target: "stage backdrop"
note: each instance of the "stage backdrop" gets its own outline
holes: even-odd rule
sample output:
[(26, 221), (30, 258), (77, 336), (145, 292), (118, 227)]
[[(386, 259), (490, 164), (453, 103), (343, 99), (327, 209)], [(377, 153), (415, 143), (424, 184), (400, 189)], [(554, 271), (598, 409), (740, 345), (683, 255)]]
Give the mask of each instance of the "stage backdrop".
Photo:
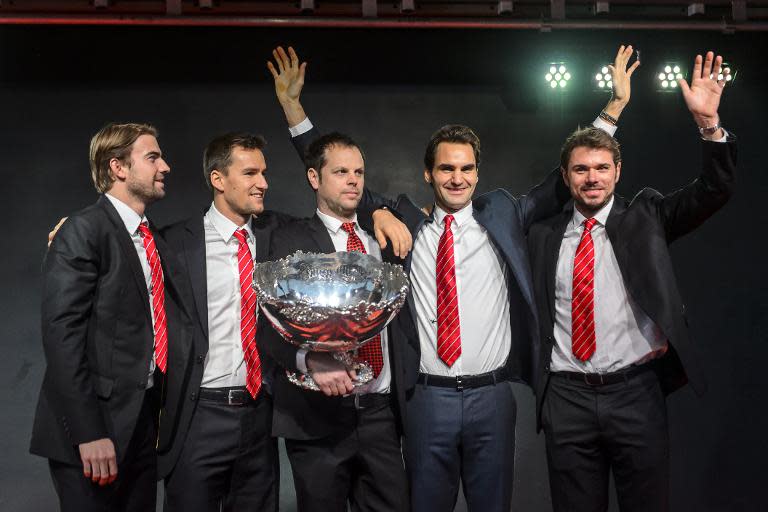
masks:
[[(149, 212), (160, 225), (203, 211), (212, 199), (202, 181), (202, 148), (212, 136), (231, 129), (261, 132), (268, 140), (268, 207), (310, 216), (315, 206), (299, 160), (293, 151), (265, 64), (273, 45), (293, 44), (310, 65), (303, 100), (311, 119), (322, 129), (351, 133), (366, 151), (366, 184), (387, 195), (407, 192), (426, 204), (432, 195), (422, 179), (423, 149), (432, 131), (447, 123), (464, 123), (476, 129), (484, 148), (478, 193), (500, 187), (522, 194), (557, 164), (561, 141), (572, 129), (590, 122), (609, 98), (592, 90), (590, 77), (614, 55), (619, 43), (631, 43), (642, 49), (643, 63), (634, 77), (632, 102), (622, 117), (617, 136), (623, 145), (624, 165), (618, 193), (630, 197), (646, 185), (667, 193), (695, 178), (700, 164), (697, 131), (678, 93), (657, 94), (654, 81), (660, 63), (678, 61), (688, 70), (695, 52), (716, 48), (739, 69), (736, 82), (726, 90), (721, 110), (723, 125), (739, 136), (739, 189), (729, 205), (693, 234), (676, 243), (673, 255), (691, 326), (691, 336), (699, 348), (709, 379), (710, 391), (699, 399), (687, 388), (669, 397), (673, 507), (681, 511), (768, 511), (765, 494), (768, 417), (765, 406), (768, 318), (766, 244), (768, 173), (762, 154), (768, 118), (765, 57), (766, 39), (763, 34), (570, 32), (329, 30), (3, 27), (0, 33), (0, 149), (4, 204), (0, 310), (0, 403), (4, 412), (0, 427), (0, 510), (33, 512), (55, 509), (55, 497), (45, 461), (27, 454), (31, 423), (44, 368), (39, 326), (40, 270), (48, 231), (58, 219), (96, 200), (87, 164), (89, 137), (108, 121), (146, 121), (156, 124), (172, 172), (167, 182), (168, 196)], [(535, 434), (531, 391), (519, 386), (514, 511), (542, 511), (551, 509), (542, 437)], [(552, 95), (542, 77), (551, 60), (567, 61), (574, 77), (569, 94)], [(288, 464), (283, 460), (282, 511), (296, 510)]]

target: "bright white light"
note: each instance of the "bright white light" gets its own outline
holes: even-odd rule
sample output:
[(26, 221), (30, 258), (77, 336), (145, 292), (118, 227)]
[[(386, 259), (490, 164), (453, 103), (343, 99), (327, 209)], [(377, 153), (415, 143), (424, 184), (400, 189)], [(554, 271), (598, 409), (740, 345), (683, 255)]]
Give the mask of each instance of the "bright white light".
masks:
[(664, 69), (665, 73), (670, 73), (672, 70), (671, 66), (667, 65)]
[(678, 79), (678, 80), (683, 78), (683, 75), (680, 73), (678, 73), (675, 78)]
[(563, 65), (560, 65), (558, 69), (559, 73), (565, 73), (566, 69), (567, 68)]
[(555, 80), (559, 81), (560, 79), (561, 81), (562, 75), (560, 73), (556, 73), (554, 76)]
[(728, 74), (725, 79), (727, 80), (725, 81), (731, 81), (733, 77), (731, 76), (733, 75)]
[(552, 80), (552, 75), (551, 73), (547, 73), (545, 77), (546, 81), (548, 81), (548, 82)]
[(601, 80), (601, 81), (598, 82), (598, 86), (601, 88), (605, 88), (606, 84), (605, 82)]
[(607, 83), (607, 87), (612, 89), (612, 87), (613, 85), (611, 80), (610, 79)]
[(565, 88), (565, 87), (567, 83), (565, 80), (561, 80), (559, 83), (559, 84), (561, 88)]
[(659, 73), (658, 77), (659, 79), (660, 80), (664, 80), (666, 77), (665, 73)]
[(603, 66), (605, 67), (602, 67), (601, 71), (603, 74), (607, 74), (609, 70), (607, 66)]
[(600, 81), (603, 80), (603, 75), (599, 73), (595, 76), (596, 80)]
[(550, 73), (553, 74), (557, 72), (555, 71), (557, 71), (555, 66), (551, 66), (549, 70)]
[(676, 65), (675, 65), (673, 69), (674, 73), (679, 73), (680, 71), (680, 67)]
[(724, 75), (721, 73), (719, 74), (718, 75), (717, 81), (718, 79), (718, 81), (722, 81), (724, 79)]
[(669, 82), (668, 82), (665, 80), (661, 82), (661, 85), (663, 88), (667, 88), (669, 86)]
[(676, 88), (677, 86), (677, 82), (673, 81), (672, 80), (669, 84), (671, 88)]
[(550, 87), (554, 89), (555, 88), (557, 87), (557, 82), (553, 81), (550, 82)]
[(571, 78), (571, 74), (568, 72), (567, 71), (564, 75), (565, 80), (570, 80)]
[(671, 81), (672, 80), (676, 77), (675, 76), (673, 73), (668, 73), (666, 78)]

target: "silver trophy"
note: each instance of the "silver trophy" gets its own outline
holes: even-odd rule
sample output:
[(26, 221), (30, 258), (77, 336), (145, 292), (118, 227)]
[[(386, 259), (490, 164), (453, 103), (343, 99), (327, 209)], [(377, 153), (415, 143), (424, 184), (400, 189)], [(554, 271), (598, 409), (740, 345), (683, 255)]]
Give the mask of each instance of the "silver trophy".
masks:
[[(299, 251), (281, 260), (255, 264), (253, 281), (261, 311), (285, 340), (307, 350), (331, 352), (334, 358), (355, 369), (357, 375), (355, 386), (363, 385), (373, 378), (373, 371), (368, 363), (355, 360), (353, 352), (380, 333), (404, 304), (409, 288), (409, 282), (402, 267), (382, 262), (371, 256), (357, 252), (338, 252), (330, 254), (305, 253)], [(306, 389), (320, 390), (310, 375), (287, 372), (290, 381)]]

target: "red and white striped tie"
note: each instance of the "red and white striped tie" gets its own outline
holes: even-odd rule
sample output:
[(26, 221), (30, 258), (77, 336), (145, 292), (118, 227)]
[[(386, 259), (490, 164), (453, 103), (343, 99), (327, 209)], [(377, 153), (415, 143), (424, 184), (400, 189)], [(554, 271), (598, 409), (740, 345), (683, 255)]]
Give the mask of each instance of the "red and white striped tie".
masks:
[[(371, 366), (375, 377), (378, 377), (383, 367), (383, 354), (380, 334), (376, 336), (358, 349), (357, 358), (359, 361), (368, 362)], [(355, 251), (367, 254), (364, 244), (355, 231), (355, 223), (352, 222), (348, 223), (343, 223), (341, 227), (348, 235), (346, 247), (347, 252), (351, 252)]]
[(146, 221), (139, 224), (139, 233), (142, 239), (151, 273), (151, 286), (154, 327), (154, 351), (155, 363), (162, 373), (166, 373), (167, 359), (167, 321), (164, 303), (164, 287), (162, 266), (153, 236)]
[(595, 352), (596, 344), (594, 325), (594, 246), (591, 231), (597, 220), (593, 218), (584, 220), (584, 230), (577, 248), (574, 261), (572, 296), (572, 353), (581, 361), (588, 361)]
[(438, 355), (450, 368), (461, 354), (461, 338), (456, 283), (454, 253), (454, 242), (451, 224), (455, 218), (451, 215), (447, 215), (444, 219), (445, 227), (439, 241), (436, 260), (437, 302), (437, 321), (438, 325), (437, 346)]
[(241, 298), (241, 340), (247, 372), (246, 383), (246, 388), (254, 399), (258, 395), (262, 382), (261, 364), (256, 342), (256, 294), (253, 288), (252, 283), (254, 266), (252, 256), (247, 241), (248, 234), (245, 229), (237, 229), (234, 234), (239, 243), (238, 250), (238, 264)]

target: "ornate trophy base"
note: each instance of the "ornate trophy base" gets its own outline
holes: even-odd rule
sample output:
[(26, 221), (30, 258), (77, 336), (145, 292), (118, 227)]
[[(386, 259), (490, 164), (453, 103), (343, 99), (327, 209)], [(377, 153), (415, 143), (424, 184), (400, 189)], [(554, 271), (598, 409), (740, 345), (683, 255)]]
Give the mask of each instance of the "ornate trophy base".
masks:
[[(354, 387), (358, 387), (367, 383), (373, 379), (373, 371), (368, 363), (355, 361), (351, 352), (333, 352), (332, 357), (355, 370), (357, 376), (353, 383)], [(289, 381), (295, 385), (307, 390), (320, 391), (319, 387), (315, 382), (311, 375), (298, 372), (294, 372), (286, 371)]]

